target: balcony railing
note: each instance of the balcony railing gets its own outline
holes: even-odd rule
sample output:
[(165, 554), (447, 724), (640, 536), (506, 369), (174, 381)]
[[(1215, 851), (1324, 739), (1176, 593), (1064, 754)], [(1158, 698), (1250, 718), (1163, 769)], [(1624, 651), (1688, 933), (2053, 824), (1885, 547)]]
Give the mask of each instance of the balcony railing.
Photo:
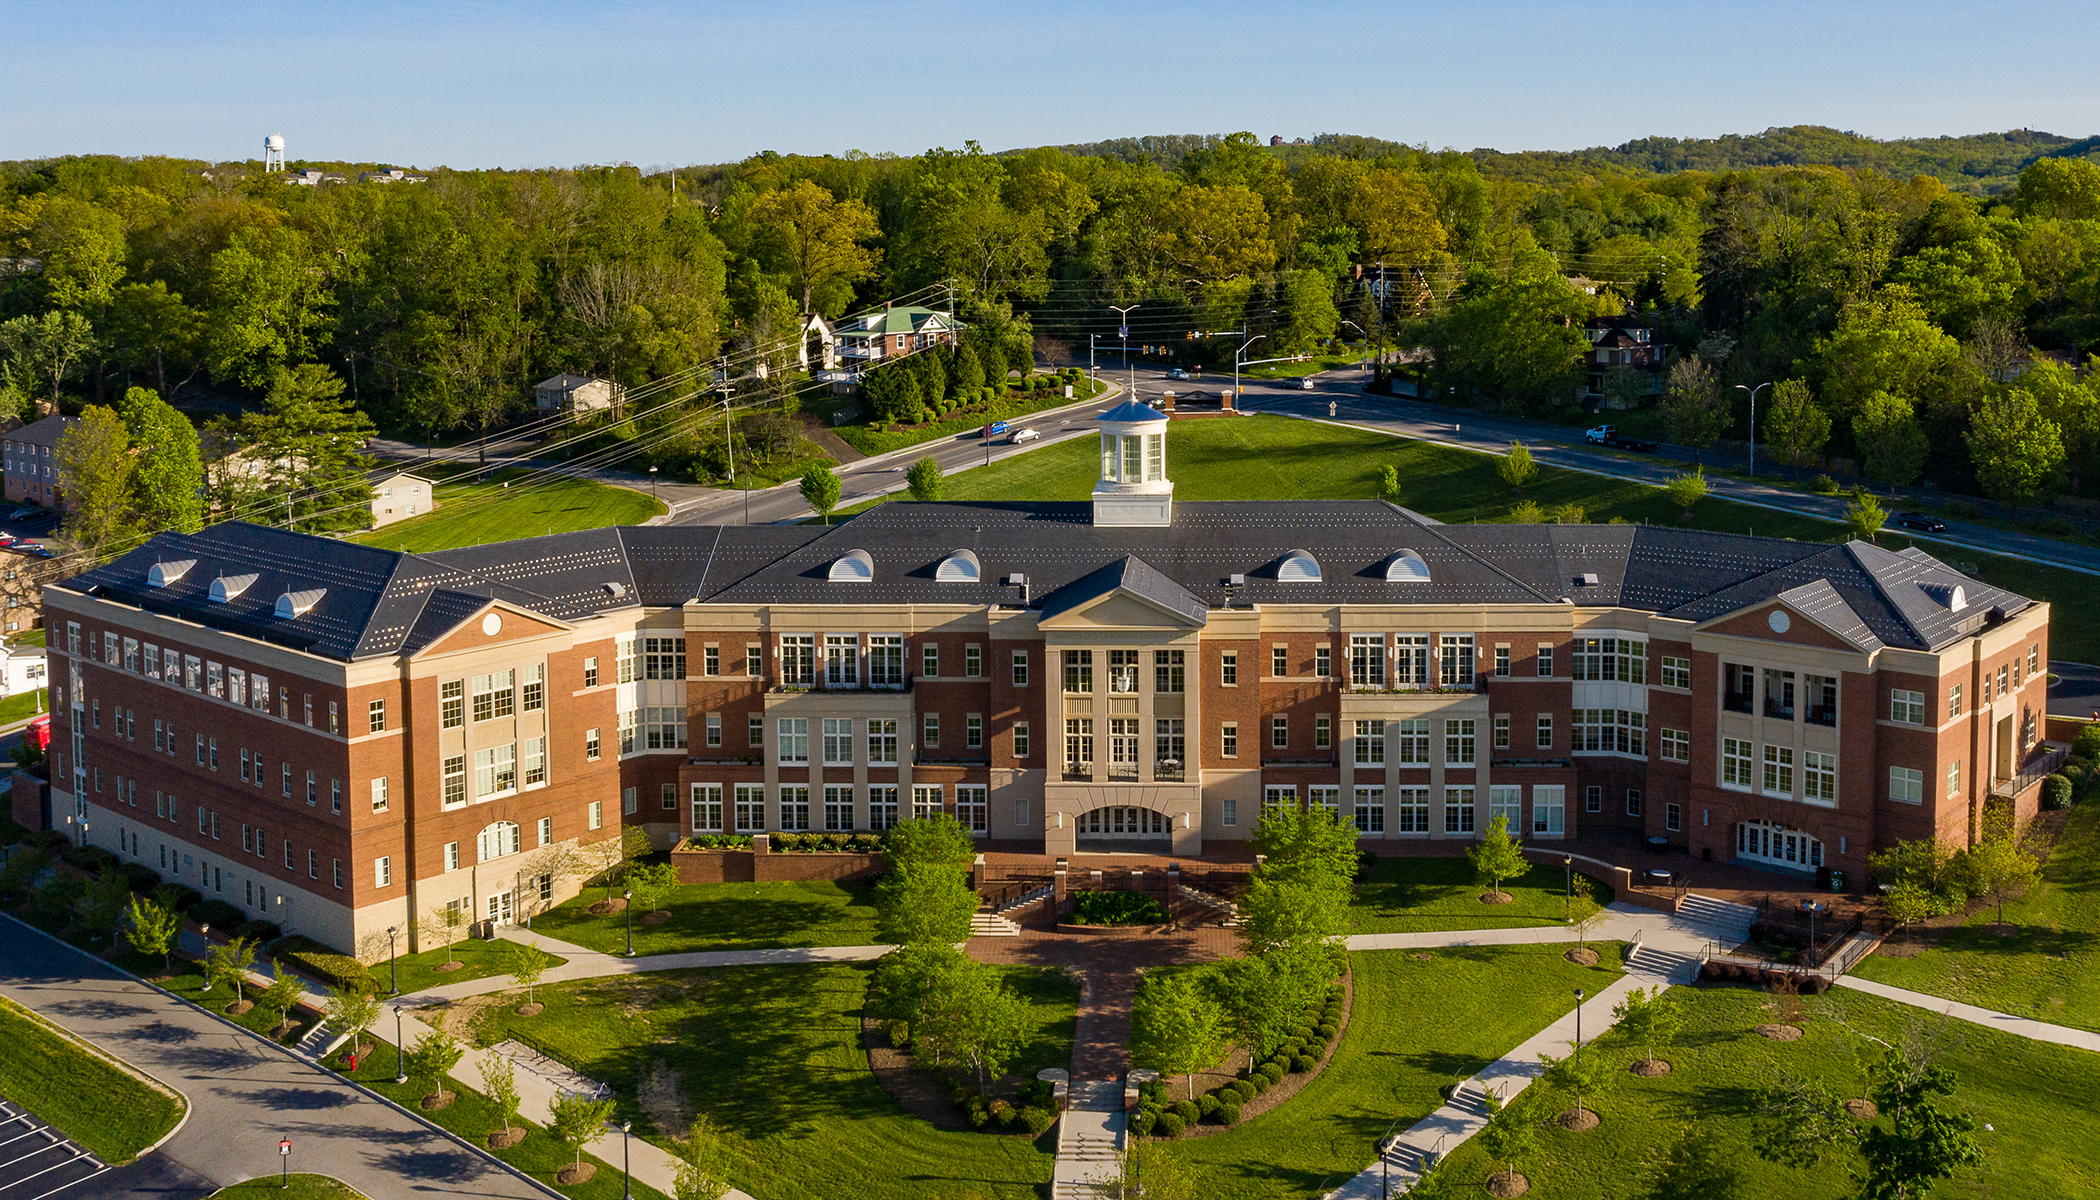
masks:
[(1182, 782), (1185, 777), (1185, 768), (1180, 760), (1160, 760), (1155, 765), (1153, 773), (1154, 780), (1160, 782)]
[(889, 683), (862, 682), (846, 684), (828, 683), (821, 674), (813, 680), (804, 682), (776, 682), (766, 690), (772, 695), (812, 693), (833, 694), (898, 694), (912, 691), (915, 680), (914, 673), (906, 672), (901, 682)]
[(1066, 782), (1084, 782), (1091, 781), (1093, 773), (1093, 763), (1084, 761), (1069, 761), (1064, 764), (1063, 777)]
[(1750, 714), (1753, 710), (1753, 699), (1750, 694), (1744, 693), (1729, 692), (1724, 694), (1724, 710), (1735, 713)]
[(2061, 767), (2068, 755), (2070, 747), (2064, 743), (2043, 742), (2032, 751), (2016, 776), (1995, 780), (1991, 786), (1991, 794), (1998, 797), (2011, 798), (2035, 785)]
[(1837, 710), (1835, 706), (1817, 705), (1810, 705), (1807, 710), (1806, 721), (1810, 724), (1827, 727), (1835, 727), (1837, 723)]

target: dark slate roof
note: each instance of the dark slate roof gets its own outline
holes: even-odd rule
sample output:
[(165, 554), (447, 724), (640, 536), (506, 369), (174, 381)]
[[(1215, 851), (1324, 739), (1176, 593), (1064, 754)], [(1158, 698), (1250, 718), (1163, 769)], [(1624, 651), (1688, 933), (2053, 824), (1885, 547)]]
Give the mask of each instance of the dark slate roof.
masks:
[[(1575, 604), (1629, 607), (1700, 623), (1770, 600), (1782, 599), (1860, 649), (1941, 647), (2033, 602), (1966, 577), (1916, 548), (1894, 553), (1859, 541), (1840, 546), (1645, 526), (1441, 525), (1395, 505), (1374, 501), (1180, 503), (1168, 528), (1096, 527), (1088, 503), (887, 503), (839, 525), (613, 527), (426, 554), (403, 553), (232, 521), (192, 534), (171, 533), (59, 585), (342, 660), (408, 653), (427, 647), (495, 599), (566, 622), (621, 608), (720, 603), (1019, 605), (1024, 594), (1005, 579), (1026, 575), (1029, 601), (1051, 616), (1120, 586), (1200, 623), (1210, 608), (1270, 604)], [(830, 565), (851, 550), (866, 550), (875, 567), (871, 582), (832, 583)], [(975, 582), (938, 582), (938, 564), (958, 547), (972, 551), (982, 566)], [(1427, 582), (1387, 582), (1386, 566), (1404, 549), (1420, 557), (1430, 572)], [(282, 620), (273, 615), (279, 594), (319, 588), (325, 593), (307, 614)], [(254, 573), (258, 579), (229, 604), (208, 601), (213, 578)], [(1284, 583), (1278, 569), (1294, 550), (1314, 558), (1320, 579)], [(169, 587), (148, 586), (151, 566), (188, 559), (196, 564)]]
[(78, 422), (79, 418), (60, 415), (51, 415), (19, 428), (8, 431), (4, 435), (6, 440), (38, 446), (54, 447), (66, 431)]

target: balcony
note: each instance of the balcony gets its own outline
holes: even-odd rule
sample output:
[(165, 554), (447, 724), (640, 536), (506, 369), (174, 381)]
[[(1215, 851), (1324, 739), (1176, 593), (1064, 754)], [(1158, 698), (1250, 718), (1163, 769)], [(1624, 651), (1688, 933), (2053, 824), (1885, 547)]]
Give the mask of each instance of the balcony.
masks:
[(1093, 775), (1093, 763), (1086, 761), (1069, 761), (1064, 765), (1063, 774), (1063, 780), (1067, 782), (1091, 782)]
[(1837, 724), (1837, 709), (1835, 705), (1812, 704), (1807, 708), (1806, 720), (1808, 724), (1834, 728)]
[(1729, 691), (1724, 694), (1723, 711), (1745, 714), (1753, 713), (1753, 697), (1750, 693)]
[(821, 675), (809, 682), (790, 682), (776, 681), (766, 689), (768, 694), (835, 694), (844, 695), (867, 694), (898, 694), (912, 691), (915, 677), (908, 671), (900, 683), (877, 683), (835, 684), (827, 683)]
[(2039, 784), (2041, 780), (2058, 770), (2068, 756), (2070, 747), (2065, 743), (2042, 742), (2031, 750), (2016, 776), (1994, 780), (1989, 791), (1995, 797), (2010, 799)]
[(1185, 778), (1185, 767), (1181, 760), (1165, 759), (1156, 762), (1152, 776), (1156, 782), (1182, 782)]

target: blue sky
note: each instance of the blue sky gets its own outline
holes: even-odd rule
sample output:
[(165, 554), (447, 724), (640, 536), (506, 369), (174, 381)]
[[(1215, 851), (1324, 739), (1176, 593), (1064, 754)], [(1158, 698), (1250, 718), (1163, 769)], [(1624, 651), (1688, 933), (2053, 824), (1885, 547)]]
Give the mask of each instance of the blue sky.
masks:
[(1812, 3), (1325, 3), (1317, 5), (1079, 0), (1050, 3), (619, 2), (518, 0), (277, 4), (123, 0), (7, 0), (8, 71), (0, 74), (0, 159), (90, 152), (255, 158), (265, 132), (282, 130), (295, 157), (483, 168), (628, 161), (647, 166), (731, 161), (757, 151), (906, 153), (976, 139), (989, 149), (1153, 133), (1363, 134), (1457, 148), (1568, 149), (1652, 135), (1705, 136), (1811, 122), (1884, 137), (2038, 128), (2078, 137), (2100, 132), (2100, 25), (2089, 4)]

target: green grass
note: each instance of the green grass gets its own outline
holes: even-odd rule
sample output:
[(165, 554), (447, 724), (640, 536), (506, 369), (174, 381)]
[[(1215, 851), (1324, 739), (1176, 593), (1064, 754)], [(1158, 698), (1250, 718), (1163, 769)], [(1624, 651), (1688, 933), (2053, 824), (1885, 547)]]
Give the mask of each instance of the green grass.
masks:
[(943, 419), (919, 425), (878, 429), (869, 423), (847, 423), (833, 428), (831, 432), (861, 453), (872, 456), (969, 432), (997, 420), (1016, 421), (1031, 414), (1082, 402), (1090, 398), (1083, 378), (1074, 388), (1073, 398), (1066, 400), (1061, 385), (1053, 391), (1027, 393), (1011, 392), (994, 402), (989, 413), (981, 408), (957, 413)]
[(50, 711), (48, 689), (40, 689), (33, 692), (26, 692), (0, 700), (0, 725), (12, 724)]
[(23, 645), (46, 646), (47, 630), (39, 628), (35, 629), (20, 631), (8, 637), (8, 645)]
[[(1244, 369), (1241, 374), (1242, 379), (1265, 379), (1298, 378), (1306, 375), (1346, 369), (1359, 371), (1368, 351), (1360, 346), (1343, 353), (1312, 354), (1309, 358), (1294, 362), (1267, 363)], [(1229, 389), (1231, 381), (1231, 368), (1229, 360), (1221, 369), (1215, 369), (1214, 377)]]
[(1989, 927), (1999, 916), (1995, 907), (1984, 909), (1962, 927), (1947, 931), (1937, 945), (1906, 958), (1877, 953), (1860, 963), (1852, 973), (1871, 980), (2000, 1011), (2089, 1030), (2100, 1030), (2100, 800), (2090, 800), (2074, 809), (2037, 882), (2023, 898), (2006, 904), (2004, 918), (2019, 929), (2012, 937), (1998, 937)]
[(185, 1107), (183, 1100), (147, 1083), (86, 1050), (27, 1009), (0, 998), (0, 1065), (0, 1095), (28, 1109), (109, 1163), (126, 1162), (167, 1134), (179, 1122)]
[[(227, 1007), (236, 1002), (235, 989), (222, 985), (208, 988), (199, 964), (177, 957), (172, 972), (165, 971), (160, 960), (127, 953), (118, 957), (118, 965), (144, 977), (181, 998), (235, 1022), (244, 1028), (267, 1038), (280, 1023), (278, 1010), (258, 1004), (238, 1015), (227, 1012)], [(279, 1040), (284, 1044), (294, 1044), (318, 1017), (295, 1006), (288, 1015), (293, 1027)], [(244, 986), (242, 995), (252, 1003), (262, 991), (260, 987)]]
[(1350, 1022), (1329, 1066), (1300, 1093), (1274, 1110), (1224, 1133), (1169, 1145), (1206, 1179), (1201, 1195), (1309, 1198), (1327, 1193), (1353, 1177), (1375, 1158), (1374, 1143), (1396, 1122), (1404, 1130), (1443, 1104), (1441, 1089), (1502, 1056), (1569, 1011), (1576, 986), (1595, 992), (1619, 977), (1617, 947), (1604, 944), (1601, 965), (1587, 969), (1568, 962), (1559, 947), (1440, 948), (1425, 959), (1404, 951), (1359, 952), (1350, 955), (1355, 993)]
[[(1490, 890), (1478, 884), (1470, 861), (1463, 857), (1387, 857), (1378, 859), (1374, 871), (1359, 884), (1350, 909), (1357, 933), (1411, 932), (1562, 925), (1568, 874), (1561, 864), (1536, 863), (1524, 876), (1503, 882), (1502, 891), (1514, 898), (1510, 904), (1484, 905), (1478, 897)], [(1609, 886), (1579, 872), (1574, 875), (1577, 889), (1587, 888), (1599, 903), (1609, 904), (1615, 894)]]
[[(1401, 478), (1400, 504), (1449, 524), (1508, 521), (1516, 498), (1495, 473), (1495, 456), (1376, 433), (1271, 415), (1172, 422), (1168, 430), (1168, 472), (1182, 501), (1376, 498), (1382, 466), (1393, 465)], [(1678, 511), (1657, 488), (1544, 465), (1524, 496), (1549, 511), (1567, 502), (1582, 505), (1591, 523), (1611, 520), (1825, 542), (1842, 541), (1846, 531), (1836, 523), (1709, 498), (1696, 505), (1691, 520), (1680, 525)], [(1909, 539), (1884, 531), (1879, 544), (1892, 549), (1914, 544), (1989, 583), (2053, 603), (2052, 655), (2071, 661), (2100, 661), (2100, 609), (2084, 601), (2094, 587), (2091, 576)], [(1099, 470), (1095, 442), (1081, 438), (947, 476), (943, 497), (950, 500), (1087, 500)], [(880, 500), (845, 511), (861, 512)]]
[[(419, 1107), (426, 1090), (421, 1083), (394, 1084), (394, 1048), (374, 1042), (375, 1048), (354, 1072), (342, 1071), (333, 1057), (328, 1064), (359, 1083), (473, 1144), (487, 1149), (486, 1138), (504, 1125), (495, 1107), (482, 1094), (454, 1079), (447, 1079), (447, 1089), (457, 1095), (454, 1104), (428, 1112)], [(607, 1162), (602, 1155), (608, 1150), (617, 1156), (618, 1136), (591, 1144), (598, 1153), (585, 1152), (583, 1160), (599, 1164), (594, 1178), (577, 1185), (561, 1185), (555, 1178), (556, 1172), (575, 1161), (575, 1152), (542, 1127), (523, 1122), (528, 1135), (514, 1146), (488, 1152), (539, 1182), (577, 1200), (618, 1200), (622, 1195), (622, 1176), (618, 1166)], [(632, 1193), (643, 1200), (668, 1200), (660, 1193), (636, 1181)]]
[(212, 1194), (207, 1200), (364, 1200), (363, 1195), (340, 1181), (325, 1175), (293, 1173), (288, 1176), (288, 1190), (281, 1190), (278, 1175), (263, 1176), (224, 1188)]
[[(1937, 1042), (1936, 1062), (1959, 1076), (1953, 1106), (1972, 1114), (1987, 1161), (1981, 1169), (1967, 1169), (1932, 1190), (1933, 1200), (2024, 1200), (2094, 1194), (2100, 1187), (2100, 1165), (2089, 1151), (2100, 1142), (2100, 1113), (2090, 1102), (2100, 1091), (2100, 1056), (1988, 1030), (1844, 989), (1808, 1001), (1811, 1016), (1804, 1039), (1790, 1043), (1771, 1042), (1752, 1032), (1753, 1025), (1774, 1019), (1768, 994), (1735, 988), (1680, 989), (1690, 1021), (1676, 1045), (1661, 1055), (1673, 1064), (1672, 1074), (1651, 1080), (1627, 1076), (1618, 1090), (1594, 1105), (1603, 1122), (1594, 1130), (1576, 1134), (1549, 1125), (1541, 1134), (1541, 1151), (1517, 1168), (1531, 1179), (1530, 1200), (1605, 1200), (1646, 1195), (1654, 1164), (1688, 1125), (1720, 1143), (1723, 1157), (1742, 1174), (1742, 1196), (1826, 1200), (1848, 1196), (1854, 1157), (1842, 1154), (1806, 1171), (1759, 1160), (1751, 1148), (1753, 1094), (1766, 1080), (1766, 1064), (1783, 1065), (1824, 1081), (1842, 1097), (1866, 1094), (1857, 1054), (1874, 1050), (1868, 1035), (1904, 1044), (1915, 1031)], [(1449, 1158), (1454, 1180), (1468, 1196), (1493, 1170), (1479, 1146), (1469, 1141)], [(1630, 1060), (1634, 1051), (1608, 1036), (1598, 1046)]]
[[(981, 1133), (942, 1131), (905, 1113), (880, 1087), (868, 1068), (859, 1022), (870, 966), (794, 965), (665, 972), (555, 984), (537, 989), (546, 1012), (521, 1018), (508, 1007), (483, 1010), (474, 1035), (480, 1044), (518, 1036), (614, 1089), (641, 1130), (654, 1128), (632, 1105), (638, 1074), (655, 1058), (679, 1071), (693, 1107), (723, 1124), (738, 1162), (736, 1184), (762, 1200), (902, 1200), (970, 1193), (988, 1200), (1035, 1200), (1051, 1172), (1050, 1142)], [(1008, 967), (1008, 975), (1033, 1003), (1039, 1031), (1014, 1068), (1069, 1064), (1076, 986), (1061, 973)]]
[(356, 535), (356, 541), (389, 549), (426, 552), (512, 539), (641, 522), (667, 510), (644, 492), (583, 479), (544, 478), (514, 489), (503, 488), (503, 480), (521, 477), (526, 473), (511, 469), (494, 472), (476, 482), (441, 483), (436, 487), (437, 511)]
[[(505, 958), (514, 943), (503, 939), (488, 941), (463, 937), (449, 948), (401, 955), (398, 960), (399, 988), (404, 993), (470, 980), (509, 974), (510, 967)], [(390, 961), (383, 959), (370, 966), (371, 975), (383, 995), (391, 986)], [(437, 969), (449, 960), (463, 965), (450, 972)], [(550, 967), (566, 963), (566, 958), (551, 955)]]
[[(686, 952), (826, 946), (869, 945), (875, 942), (875, 913), (871, 883), (817, 881), (686, 885), (676, 886), (665, 906), (673, 918), (660, 926), (645, 925), (637, 918), (632, 930), (636, 952), (643, 956)], [(595, 917), (586, 910), (605, 895), (603, 888), (586, 888), (581, 895), (533, 919), (533, 932), (607, 953), (625, 953), (627, 924), (624, 912)]]

